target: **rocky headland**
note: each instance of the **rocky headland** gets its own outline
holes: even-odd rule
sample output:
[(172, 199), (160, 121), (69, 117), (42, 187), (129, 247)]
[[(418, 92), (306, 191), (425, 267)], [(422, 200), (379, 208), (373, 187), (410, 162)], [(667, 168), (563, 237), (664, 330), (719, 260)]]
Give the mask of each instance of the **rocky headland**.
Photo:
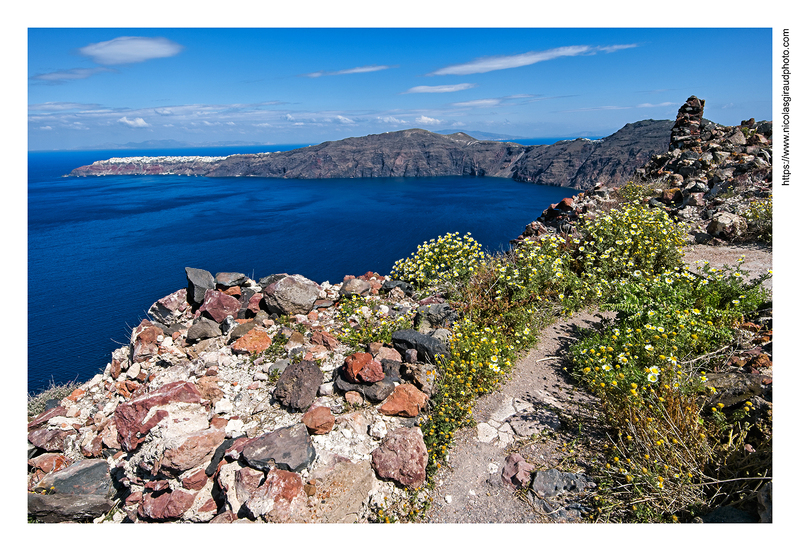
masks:
[(236, 177), (245, 176), (304, 179), (345, 178), (470, 176), (475, 177), (503, 177), (537, 184), (589, 189), (600, 179), (610, 185), (622, 184), (652, 156), (667, 152), (672, 121), (647, 120), (629, 124), (611, 136), (598, 140), (567, 140), (548, 145), (525, 146), (513, 143), (477, 140), (463, 133), (443, 135), (419, 129), (413, 129), (346, 139), (283, 152), (234, 155), (223, 157), (135, 157), (113, 158), (74, 169), (69, 176), (134, 175), (170, 174), (215, 177)]
[[(435, 355), (448, 353), (449, 324), (460, 316), (440, 295), (421, 296), (409, 285), (372, 272), (335, 283), (317, 283), (297, 274), (273, 274), (256, 280), (239, 273), (211, 273), (199, 268), (186, 268), (186, 287), (156, 301), (148, 311), (149, 317), (132, 330), (129, 342), (114, 351), (105, 369), (28, 423), (28, 516), (40, 522), (238, 522), (364, 522), (376, 520), (374, 511), (407, 502), (406, 489), (419, 490), (417, 500), (426, 500), (428, 454), (419, 424), (437, 390)], [(639, 175), (654, 180), (657, 191), (650, 203), (694, 224), (694, 240), (714, 245), (734, 243), (747, 229), (738, 219), (747, 202), (769, 193), (771, 177), (771, 124), (749, 121), (727, 128), (703, 120), (701, 100), (691, 97), (670, 126), (664, 149), (639, 163)], [(570, 514), (559, 521), (580, 521), (581, 512), (569, 506), (570, 496), (594, 487), (587, 476), (544, 468), (538, 472), (518, 453), (510, 453), (491, 475), (512, 490), (528, 483), (542, 495), (558, 495)], [(558, 416), (517, 399), (506, 402), (478, 427), (477, 441), (505, 449), (544, 429), (561, 431)], [(550, 206), (517, 240), (554, 232), (572, 233), (577, 216), (609, 208), (615, 191), (611, 182), (593, 180), (591, 189)], [(731, 357), (731, 366), (743, 372), (727, 392), (734, 400), (738, 387), (771, 401), (771, 333), (760, 329), (752, 335), (762, 340), (757, 350)], [(439, 139), (496, 152), (492, 170), (506, 171), (527, 154), (523, 146), (477, 142), (464, 135), (439, 136), (422, 131), (407, 131), (439, 144)], [(235, 174), (237, 163), (252, 165), (276, 154), (179, 161), (187, 172), (194, 166), (214, 166), (214, 175)], [(396, 330), (383, 342), (341, 342), (366, 326), (403, 322), (407, 328)], [(571, 142), (549, 147), (580, 148), (587, 144)], [(450, 166), (466, 166), (464, 159), (448, 157)], [(419, 158), (416, 146), (406, 160)], [(128, 166), (123, 161), (101, 166)]]

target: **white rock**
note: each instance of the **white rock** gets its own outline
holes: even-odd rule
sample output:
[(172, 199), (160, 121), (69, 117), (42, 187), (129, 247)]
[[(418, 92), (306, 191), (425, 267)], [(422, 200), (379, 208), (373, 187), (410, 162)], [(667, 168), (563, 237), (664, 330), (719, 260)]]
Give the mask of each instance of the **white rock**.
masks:
[(488, 473), (491, 474), (498, 472), (499, 468), (497, 464), (491, 463), (490, 462), (487, 466)]
[(383, 420), (378, 420), (371, 425), (369, 429), (369, 433), (373, 438), (380, 439), (384, 438), (388, 434), (388, 430), (386, 424)]
[(446, 495), (445, 498), (446, 503), (452, 503), (453, 497), (452, 499), (452, 495)]
[(334, 386), (332, 382), (324, 383), (324, 384), (320, 385), (318, 392), (320, 396), (329, 396), (333, 395), (334, 390)]
[(478, 441), (488, 443), (490, 442), (498, 436), (497, 430), (486, 423), (477, 423), (477, 437)]
[(514, 399), (510, 395), (503, 398), (501, 403), (496, 410), (492, 413), (491, 418), (493, 420), (502, 423), (506, 419), (516, 413), (513, 403)]
[(233, 409), (233, 405), (228, 398), (223, 398), (215, 404), (215, 413), (221, 415), (221, 414), (230, 413)]
[(225, 428), (226, 437), (231, 438), (236, 438), (245, 435), (244, 422), (240, 419), (233, 419), (229, 420)]

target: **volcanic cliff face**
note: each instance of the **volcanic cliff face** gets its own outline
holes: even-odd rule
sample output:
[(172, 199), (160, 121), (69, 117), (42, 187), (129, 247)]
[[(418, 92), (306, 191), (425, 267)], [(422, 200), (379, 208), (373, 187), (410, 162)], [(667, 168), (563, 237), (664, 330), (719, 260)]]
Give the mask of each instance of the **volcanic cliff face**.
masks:
[(503, 177), (539, 184), (589, 189), (599, 180), (614, 185), (629, 177), (653, 155), (667, 152), (672, 123), (668, 121), (642, 121), (628, 125), (613, 135), (595, 142), (583, 139), (559, 142), (551, 145), (526, 146), (510, 143), (477, 140), (463, 133), (442, 135), (419, 129), (413, 129), (328, 142), (314, 146), (283, 152), (236, 155), (225, 157), (143, 157), (117, 158), (98, 162), (72, 170), (70, 176), (105, 175), (180, 174), (216, 177), (251, 176), (275, 178), (354, 178), (399, 177), (478, 176)]

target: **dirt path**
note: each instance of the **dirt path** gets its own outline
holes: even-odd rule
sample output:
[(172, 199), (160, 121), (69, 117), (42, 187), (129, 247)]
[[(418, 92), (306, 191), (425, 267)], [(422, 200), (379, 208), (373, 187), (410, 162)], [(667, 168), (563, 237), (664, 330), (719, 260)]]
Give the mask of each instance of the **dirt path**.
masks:
[[(435, 474), (431, 507), (425, 521), (432, 523), (539, 523), (552, 521), (534, 510), (524, 497), (515, 495), (514, 488), (503, 482), (501, 476), (506, 457), (516, 450), (538, 470), (554, 468), (571, 472), (581, 472), (605, 435), (596, 420), (597, 400), (575, 386), (566, 372), (565, 352), (578, 338), (579, 328), (592, 327), (613, 314), (580, 313), (545, 328), (541, 334), (537, 347), (515, 365), (512, 378), (497, 391), (478, 400), (473, 410), (477, 426), (458, 430), (455, 435), (448, 463)], [(714, 267), (737, 264), (738, 259), (744, 255), (743, 269), (751, 272), (751, 278), (772, 268), (772, 252), (769, 248), (754, 246), (696, 246), (686, 249), (685, 262), (691, 265), (698, 260), (706, 260)], [(772, 289), (771, 280), (764, 285)]]
[(513, 451), (518, 451), (538, 470), (558, 468), (576, 472), (585, 467), (579, 455), (599, 437), (594, 422), (596, 400), (574, 386), (565, 371), (564, 353), (577, 339), (579, 327), (588, 327), (600, 322), (600, 315), (581, 313), (546, 328), (542, 333), (537, 347), (516, 365), (513, 378), (497, 391), (478, 400), (473, 410), (477, 426), (456, 431), (448, 465), (440, 469), (435, 477), (433, 504), (426, 517), (428, 523), (520, 523), (549, 522), (522, 499), (515, 497), (513, 488), (502, 481), (501, 476), (506, 457)]

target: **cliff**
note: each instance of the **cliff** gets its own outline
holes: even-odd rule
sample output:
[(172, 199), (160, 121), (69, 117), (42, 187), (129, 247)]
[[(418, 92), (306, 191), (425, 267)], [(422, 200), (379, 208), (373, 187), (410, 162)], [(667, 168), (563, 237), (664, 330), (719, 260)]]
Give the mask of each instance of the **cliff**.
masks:
[(667, 152), (672, 122), (648, 120), (630, 124), (609, 137), (594, 141), (582, 139), (559, 142), (551, 145), (524, 146), (520, 144), (477, 140), (464, 133), (442, 135), (419, 129), (412, 129), (340, 140), (284, 152), (235, 155), (224, 157), (132, 157), (111, 159), (76, 168), (69, 176), (171, 174), (216, 177), (254, 176), (258, 177), (307, 179), (338, 178), (473, 176), (502, 177), (539, 184), (589, 189), (599, 180), (614, 185), (627, 179), (652, 156)]

